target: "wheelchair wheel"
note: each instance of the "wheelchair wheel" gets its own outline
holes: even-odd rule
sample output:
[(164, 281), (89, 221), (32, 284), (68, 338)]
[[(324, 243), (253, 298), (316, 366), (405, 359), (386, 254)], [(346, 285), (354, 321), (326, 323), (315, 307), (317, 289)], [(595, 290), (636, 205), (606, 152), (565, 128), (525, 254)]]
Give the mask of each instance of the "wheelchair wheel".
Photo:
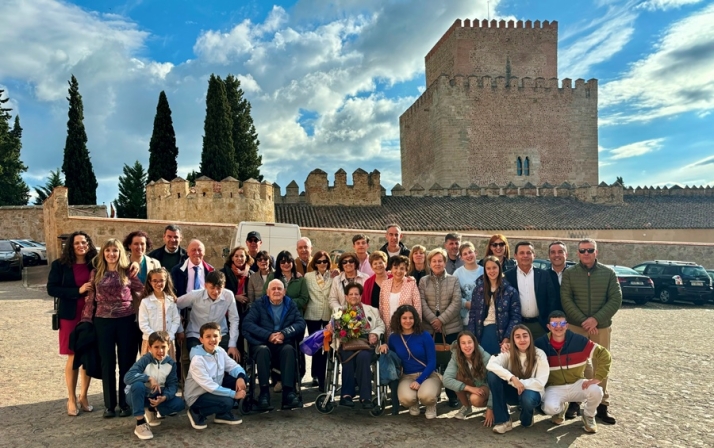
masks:
[(378, 402), (376, 397), (374, 397), (372, 401), (373, 407), (370, 411), (369, 410), (371, 416), (377, 417), (383, 414), (384, 412), (384, 407), (378, 405)]
[(239, 404), (238, 408), (241, 415), (246, 415), (250, 414), (253, 410), (253, 400), (249, 397), (244, 397), (243, 399), (239, 400)]
[(315, 406), (318, 411), (322, 414), (328, 414), (333, 412), (336, 407), (334, 401), (330, 400), (330, 395), (326, 393), (318, 395), (315, 401)]

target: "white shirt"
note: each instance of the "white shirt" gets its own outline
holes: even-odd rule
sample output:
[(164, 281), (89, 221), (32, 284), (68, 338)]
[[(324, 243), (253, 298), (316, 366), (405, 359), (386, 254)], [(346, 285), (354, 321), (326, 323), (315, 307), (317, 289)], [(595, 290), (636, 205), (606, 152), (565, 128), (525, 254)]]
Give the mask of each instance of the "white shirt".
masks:
[(521, 314), (523, 318), (534, 318), (539, 316), (539, 312), (536, 299), (534, 284), (534, 270), (532, 266), (528, 273), (523, 272), (520, 267), (517, 267), (517, 277), (518, 289), (521, 305)]
[(553, 269), (554, 272), (556, 272), (559, 284), (562, 284), (562, 276), (565, 269), (562, 270), (558, 272)]
[[(222, 336), (229, 335), (229, 347), (236, 347), (239, 334), (239, 316), (237, 310), (234, 293), (225, 287), (219, 296), (216, 300), (212, 300), (205, 289), (192, 291), (177, 299), (177, 305), (180, 310), (188, 307), (192, 308), (190, 315), (189, 322), (186, 328), (186, 337), (192, 337), (199, 338), (200, 327), (207, 322), (215, 322), (220, 325)], [(230, 322), (230, 329), (226, 316), (227, 314)]]
[(363, 262), (359, 263), (359, 265), (358, 270), (363, 273), (367, 274), (367, 278), (375, 274), (371, 267), (369, 260), (369, 256), (367, 256)]
[(186, 286), (186, 291), (189, 292), (194, 290), (194, 281), (195, 275), (194, 266), (198, 266), (199, 283), (203, 289), (205, 282), (205, 275), (203, 263), (198, 265), (194, 265), (190, 260), (187, 260), (188, 265), (187, 269), (188, 277), (188, 282)]
[(389, 318), (391, 321), (391, 318), (394, 313), (399, 306), (400, 294), (399, 292), (395, 293), (390, 293), (390, 314)]

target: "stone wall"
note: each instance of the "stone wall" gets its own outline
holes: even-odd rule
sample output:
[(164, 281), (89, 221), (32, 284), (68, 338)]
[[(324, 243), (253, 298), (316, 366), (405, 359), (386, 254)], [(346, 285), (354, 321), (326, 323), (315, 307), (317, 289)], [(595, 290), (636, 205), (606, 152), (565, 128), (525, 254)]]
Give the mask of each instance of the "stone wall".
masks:
[(426, 85), (430, 86), (440, 75), (451, 77), (458, 75), (497, 76), (539, 77), (550, 78), (557, 77), (557, 54), (558, 26), (556, 22), (541, 21), (498, 21), (494, 20), (466, 21), (456, 20), (425, 57), (426, 75)]
[(279, 203), (306, 203), (317, 206), (326, 205), (335, 205), (356, 206), (381, 205), (381, 197), (385, 192), (380, 185), (380, 173), (377, 169), (369, 173), (359, 168), (352, 173), (352, 185), (347, 185), (347, 172), (343, 169), (339, 169), (335, 174), (334, 185), (330, 186), (328, 180), (328, 176), (326, 172), (318, 168), (310, 172), (305, 182), (305, 192), (300, 193), (298, 184), (294, 180), (286, 187), (286, 196), (281, 196), (280, 188), (277, 184), (273, 186), (275, 201)]
[[(647, 242), (609, 240), (598, 240), (599, 260), (604, 263), (633, 266), (643, 261), (659, 259), (694, 261), (708, 268), (714, 268), (714, 243), (689, 243)], [(314, 249), (320, 249), (329, 251), (334, 249), (351, 250), (352, 246), (351, 241), (352, 236), (358, 233), (364, 233), (370, 237), (370, 250), (376, 250), (386, 243), (384, 231), (373, 231), (334, 229), (301, 228), (301, 234), (310, 238)], [(577, 242), (584, 237), (593, 237), (587, 234), (577, 238), (566, 238), (518, 235), (510, 233), (505, 233), (512, 248), (519, 241), (531, 241), (534, 245), (537, 258), (547, 259), (547, 245), (556, 240), (565, 242), (569, 251), (569, 259), (577, 261)], [(421, 232), (404, 232), (403, 243), (409, 248), (420, 243), (429, 249), (442, 246), (445, 233)], [(479, 256), (484, 256), (488, 240), (492, 234), (463, 234), (463, 241), (471, 241), (476, 246)]]
[(231, 177), (218, 182), (204, 176), (196, 180), (194, 187), (190, 187), (188, 181), (178, 178), (170, 182), (163, 179), (149, 183), (146, 189), (147, 197), (147, 215), (149, 219), (162, 220), (237, 224), (242, 221), (274, 222), (273, 184), (265, 181), (261, 183), (253, 179), (246, 180), (241, 186), (239, 181)]
[(100, 246), (105, 241), (110, 238), (122, 239), (132, 231), (141, 229), (148, 233), (155, 247), (159, 247), (163, 245), (162, 237), (164, 229), (168, 224), (178, 224), (181, 228), (184, 241), (181, 246), (185, 247), (190, 239), (198, 238), (206, 245), (206, 261), (216, 267), (222, 267), (225, 254), (230, 247), (237, 230), (237, 225), (217, 223), (183, 222), (154, 220), (115, 219), (81, 216), (69, 216), (67, 202), (67, 189), (59, 186), (46, 201), (43, 207), (44, 219), (44, 230), (47, 247), (47, 256), (50, 263), (59, 256), (61, 249), (61, 241), (59, 237), (64, 234), (69, 234), (77, 230), (84, 230), (91, 236), (96, 246)]
[[(31, 239), (37, 241), (45, 241), (44, 227), (43, 206), (4, 206), (0, 208), (0, 239)], [(107, 217), (107, 210), (105, 205), (97, 205), (95, 206), (68, 206), (68, 214), (71, 216), (82, 216)]]
[[(576, 80), (574, 88), (570, 79), (564, 79), (560, 87), (557, 79), (460, 76), (440, 76), (414, 104), (400, 117), (400, 137), (403, 185), (407, 188), (417, 185), (427, 189), (436, 184), (441, 188), (449, 188), (454, 182), (464, 188), (472, 184), (481, 185), (512, 183), (516, 186), (569, 183), (598, 185), (597, 80)], [(530, 161), (530, 175), (517, 174), (517, 160)]]

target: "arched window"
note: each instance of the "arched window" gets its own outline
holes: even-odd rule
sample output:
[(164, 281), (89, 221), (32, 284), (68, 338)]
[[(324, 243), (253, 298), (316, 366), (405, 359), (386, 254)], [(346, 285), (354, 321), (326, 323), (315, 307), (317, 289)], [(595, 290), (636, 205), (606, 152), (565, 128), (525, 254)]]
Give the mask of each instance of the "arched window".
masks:
[(517, 176), (522, 176), (523, 174), (523, 165), (521, 157), (518, 157), (517, 160)]
[(530, 164), (529, 157), (527, 157), (525, 158), (524, 169), (524, 175), (526, 176), (530, 176)]

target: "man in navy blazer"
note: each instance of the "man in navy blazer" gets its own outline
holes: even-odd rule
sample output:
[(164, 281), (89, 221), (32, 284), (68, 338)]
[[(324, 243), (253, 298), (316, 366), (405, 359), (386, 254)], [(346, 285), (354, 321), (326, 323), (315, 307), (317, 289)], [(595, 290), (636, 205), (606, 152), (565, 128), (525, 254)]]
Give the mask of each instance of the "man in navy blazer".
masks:
[(549, 272), (533, 267), (533, 262), (535, 258), (535, 252), (533, 246), (530, 242), (518, 242), (514, 249), (517, 266), (505, 272), (506, 279), (519, 293), (521, 305), (522, 322), (530, 329), (535, 339), (547, 333), (548, 315), (553, 311), (559, 309), (557, 301), (557, 294)]

